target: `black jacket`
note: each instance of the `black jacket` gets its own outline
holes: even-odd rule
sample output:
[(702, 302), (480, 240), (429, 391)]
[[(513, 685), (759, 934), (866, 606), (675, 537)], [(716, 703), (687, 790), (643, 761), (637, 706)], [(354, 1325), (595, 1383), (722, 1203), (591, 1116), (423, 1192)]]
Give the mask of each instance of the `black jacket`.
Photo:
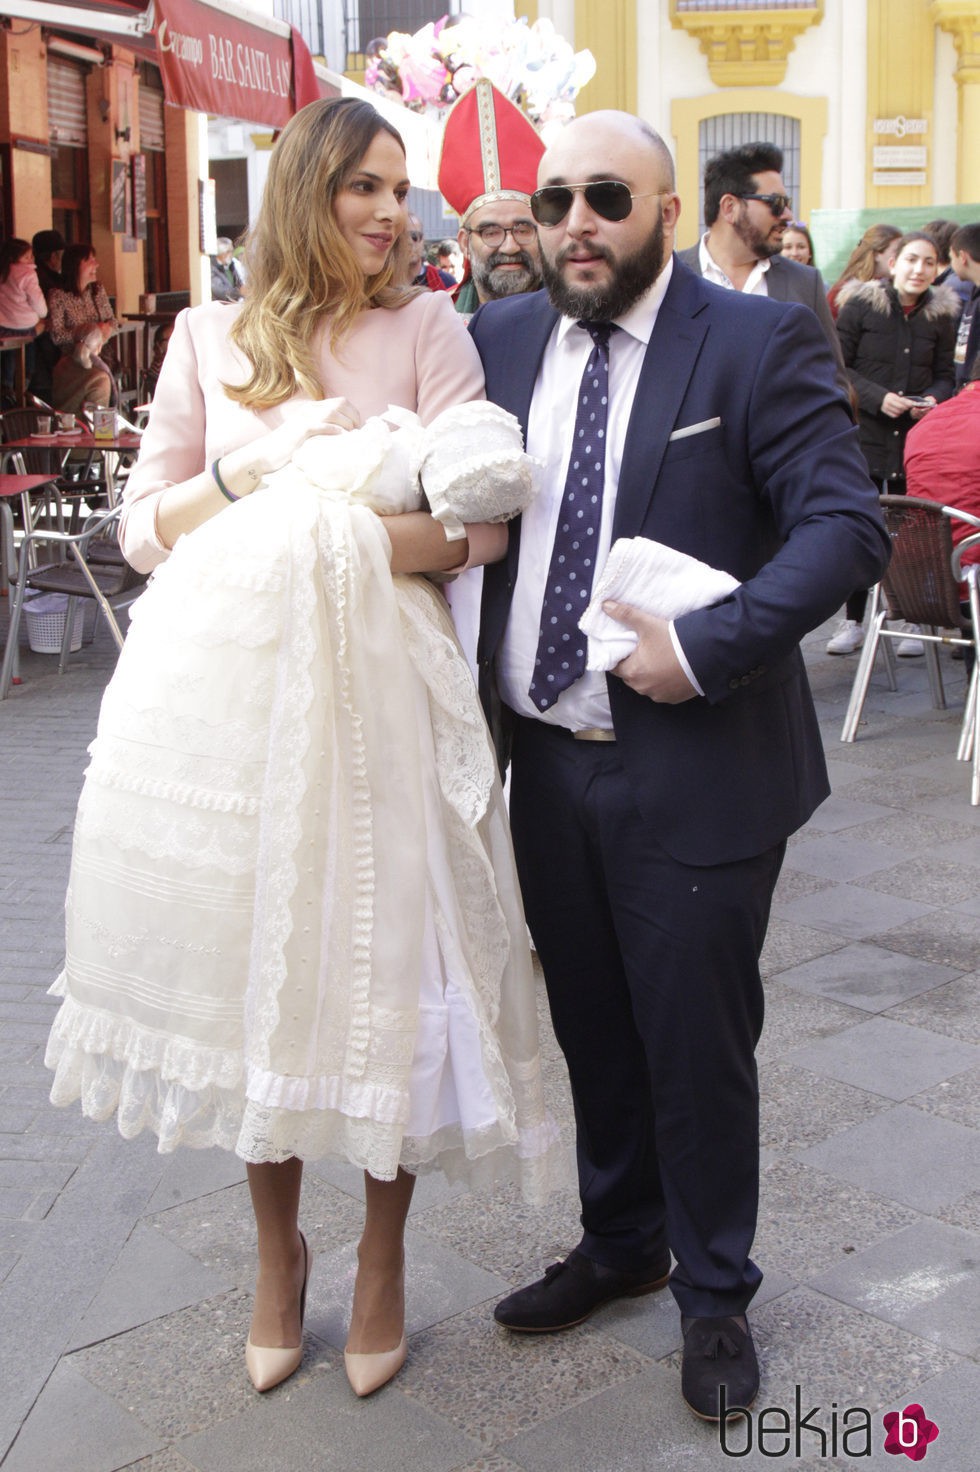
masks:
[(881, 413), (881, 404), (886, 392), (932, 396), (939, 402), (951, 397), (954, 387), (953, 359), (961, 304), (958, 295), (947, 286), (929, 288), (907, 317), (892, 285), (875, 282), (847, 284), (840, 294), (837, 326), (847, 372), (859, 399), (860, 442), (872, 476), (879, 480), (902, 475), (904, 440), (913, 422), (908, 413), (895, 420)]

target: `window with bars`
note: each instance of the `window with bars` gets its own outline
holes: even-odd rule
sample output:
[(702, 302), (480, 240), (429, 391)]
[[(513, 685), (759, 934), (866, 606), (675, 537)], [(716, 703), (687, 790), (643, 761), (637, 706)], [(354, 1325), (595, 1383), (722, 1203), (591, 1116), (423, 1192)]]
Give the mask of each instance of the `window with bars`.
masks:
[(348, 59), (348, 69), (356, 69), (360, 64), (356, 58), (363, 55), (370, 42), (393, 31), (411, 34), (448, 14), (459, 14), (460, 0), (345, 0), (345, 24)]
[(796, 219), (799, 212), (800, 162), (800, 144), (801, 126), (798, 119), (783, 115), (764, 113), (732, 113), (719, 115), (702, 120), (699, 130), (699, 232), (704, 233), (703, 183), (705, 164), (715, 155), (746, 143), (765, 142), (775, 144), (783, 153), (782, 175)]

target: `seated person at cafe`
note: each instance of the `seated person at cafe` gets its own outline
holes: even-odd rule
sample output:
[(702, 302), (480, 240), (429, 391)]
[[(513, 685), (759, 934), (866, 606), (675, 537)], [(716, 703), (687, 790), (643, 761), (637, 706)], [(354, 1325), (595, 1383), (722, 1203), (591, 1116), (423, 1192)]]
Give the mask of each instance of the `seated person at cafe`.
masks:
[(60, 411), (77, 412), (88, 406), (105, 408), (110, 405), (113, 392), (112, 375), (99, 355), (102, 344), (102, 334), (94, 324), (76, 343), (71, 354), (63, 354), (54, 367), (52, 389), (52, 405)]
[(244, 281), (239, 266), (233, 255), (233, 242), (224, 236), (217, 239), (217, 254), (211, 258), (211, 294), (213, 300), (239, 301), (242, 297)]

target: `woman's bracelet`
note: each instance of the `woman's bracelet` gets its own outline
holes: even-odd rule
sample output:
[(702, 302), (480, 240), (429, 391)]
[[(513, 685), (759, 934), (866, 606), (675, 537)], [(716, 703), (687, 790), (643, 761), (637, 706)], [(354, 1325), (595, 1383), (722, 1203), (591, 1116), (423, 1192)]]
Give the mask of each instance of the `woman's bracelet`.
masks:
[(225, 484), (220, 475), (219, 470), (219, 461), (217, 458), (212, 464), (210, 473), (220, 493), (230, 502), (236, 502), (242, 498), (232, 493)]

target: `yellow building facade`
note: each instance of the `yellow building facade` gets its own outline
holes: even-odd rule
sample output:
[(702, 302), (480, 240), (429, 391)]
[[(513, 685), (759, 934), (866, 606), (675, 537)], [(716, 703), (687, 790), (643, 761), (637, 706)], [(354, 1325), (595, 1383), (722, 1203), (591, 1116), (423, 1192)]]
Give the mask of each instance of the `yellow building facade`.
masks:
[(578, 113), (614, 106), (639, 113), (661, 132), (674, 149), (684, 210), (678, 243), (688, 245), (698, 236), (698, 188), (705, 157), (722, 147), (764, 135), (783, 146), (797, 214), (807, 220), (820, 211), (887, 214), (911, 209), (937, 215), (945, 207), (980, 203), (980, 4), (967, 0), (796, 0), (796, 4), (733, 0), (517, 0), (517, 14), (549, 18), (577, 49), (588, 47), (597, 59), (597, 75), (577, 100)]

